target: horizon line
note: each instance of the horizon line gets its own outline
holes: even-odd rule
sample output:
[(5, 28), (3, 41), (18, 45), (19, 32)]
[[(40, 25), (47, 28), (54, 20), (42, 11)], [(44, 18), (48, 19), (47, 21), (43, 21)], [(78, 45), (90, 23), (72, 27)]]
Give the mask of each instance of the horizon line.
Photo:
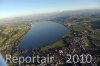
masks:
[(5, 19), (10, 19), (22, 17), (35, 16), (46, 14), (57, 13), (65, 12), (66, 11), (67, 12), (72, 11), (70, 12), (77, 11), (81, 11), (88, 10), (92, 10), (96, 9), (96, 10), (100, 9), (100, 8), (89, 8), (91, 9), (87, 8), (89, 9), (82, 9), (70, 10), (66, 10), (56, 11), (43, 13), (38, 13), (34, 14), (32, 13), (23, 15), (15, 16), (5, 17), (1, 17), (0, 20)]

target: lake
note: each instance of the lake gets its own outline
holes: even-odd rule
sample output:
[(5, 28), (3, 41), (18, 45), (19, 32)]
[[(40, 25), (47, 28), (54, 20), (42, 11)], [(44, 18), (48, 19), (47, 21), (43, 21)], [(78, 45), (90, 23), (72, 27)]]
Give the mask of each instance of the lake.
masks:
[(100, 29), (100, 20), (93, 22), (92, 25), (93, 28)]
[(45, 22), (40, 22), (32, 24), (32, 26), (30, 30), (25, 34), (27, 35), (24, 35), (21, 39), (21, 43), (19, 47), (19, 49), (23, 50), (24, 49), (30, 49), (42, 47), (53, 43), (56, 41), (61, 39), (63, 35), (70, 31), (69, 29), (62, 25), (61, 24), (49, 21), (43, 21)]

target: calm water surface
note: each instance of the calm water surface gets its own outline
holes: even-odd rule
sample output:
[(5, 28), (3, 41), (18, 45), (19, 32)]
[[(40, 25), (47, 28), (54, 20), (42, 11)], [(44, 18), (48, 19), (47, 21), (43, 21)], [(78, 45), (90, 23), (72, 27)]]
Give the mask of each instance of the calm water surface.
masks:
[(66, 33), (70, 31), (69, 29), (62, 25), (54, 22), (41, 22), (33, 24), (31, 28), (27, 34), (21, 39), (21, 43), (19, 47), (21, 49), (30, 49), (37, 48), (43, 46), (47, 46), (45, 45), (51, 44), (58, 40), (60, 40), (62, 36)]
[(93, 22), (92, 25), (93, 28), (100, 29), (100, 20)]

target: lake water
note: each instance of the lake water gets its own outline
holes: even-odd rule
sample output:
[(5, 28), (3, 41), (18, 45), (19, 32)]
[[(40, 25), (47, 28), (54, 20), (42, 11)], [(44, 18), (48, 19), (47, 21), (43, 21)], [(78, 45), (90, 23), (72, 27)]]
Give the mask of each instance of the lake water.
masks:
[(49, 44), (51, 44), (58, 40), (60, 40), (62, 36), (66, 33), (70, 31), (69, 29), (62, 25), (54, 22), (49, 22), (45, 21), (47, 22), (41, 22), (33, 24), (31, 28), (26, 35), (21, 38), (21, 43), (19, 47), (21, 50), (24, 49), (30, 49), (37, 48), (48, 45)]
[(100, 20), (93, 22), (92, 25), (93, 28), (100, 29)]

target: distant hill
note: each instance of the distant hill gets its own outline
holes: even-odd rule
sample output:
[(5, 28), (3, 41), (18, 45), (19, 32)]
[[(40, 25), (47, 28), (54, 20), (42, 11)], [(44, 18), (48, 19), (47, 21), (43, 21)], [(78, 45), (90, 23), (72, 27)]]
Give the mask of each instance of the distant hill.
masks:
[(93, 15), (100, 14), (100, 9), (85, 9), (87, 10), (83, 10), (69, 11), (56, 12), (44, 14), (34, 15), (32, 15), (20, 17), (8, 18), (4, 19), (0, 19), (0, 24), (3, 23), (11, 23), (18, 22), (16, 23), (25, 22), (34, 22), (42, 20), (49, 20), (61, 18), (61, 19), (65, 19), (65, 18), (70, 16), (73, 17), (81, 15), (84, 16), (88, 16)]

